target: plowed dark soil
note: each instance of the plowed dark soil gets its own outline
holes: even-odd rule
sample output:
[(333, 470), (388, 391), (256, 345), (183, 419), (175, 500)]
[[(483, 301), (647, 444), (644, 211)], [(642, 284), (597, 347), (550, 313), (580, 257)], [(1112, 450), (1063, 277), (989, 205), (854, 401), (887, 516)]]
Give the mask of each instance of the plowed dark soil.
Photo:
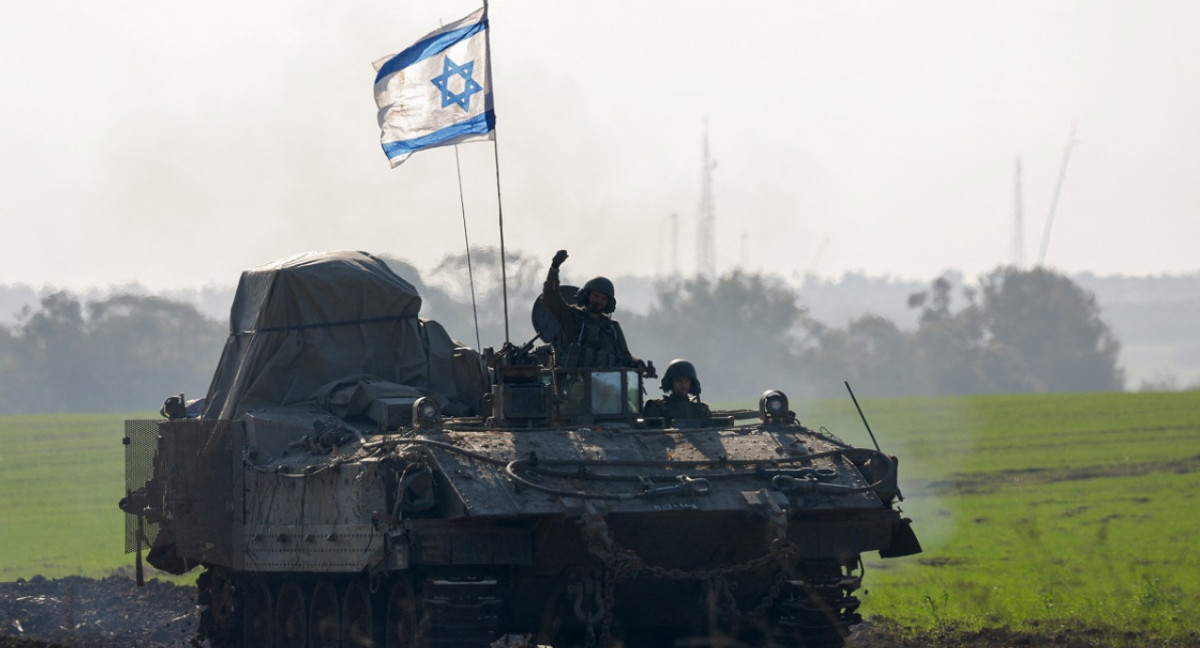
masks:
[[(192, 648), (198, 620), (195, 589), (152, 580), (139, 589), (130, 579), (115, 576), (100, 580), (72, 577), (56, 580), (39, 578), (0, 584), (0, 648)], [(1013, 632), (1002, 629), (936, 636), (901, 637), (899, 633), (864, 623), (857, 627), (846, 648), (1056, 648), (1089, 648), (1117, 645), (1171, 645), (1139, 642), (1136, 636), (1119, 636), (1085, 631), (1038, 634)]]
[(113, 577), (97, 580), (75, 577), (52, 580), (36, 577), (31, 580), (0, 584), (0, 648), (48, 648), (52, 647), (123, 648), (190, 648), (189, 639), (195, 635), (198, 617), (195, 606), (196, 589), (152, 580), (139, 589), (131, 579)]

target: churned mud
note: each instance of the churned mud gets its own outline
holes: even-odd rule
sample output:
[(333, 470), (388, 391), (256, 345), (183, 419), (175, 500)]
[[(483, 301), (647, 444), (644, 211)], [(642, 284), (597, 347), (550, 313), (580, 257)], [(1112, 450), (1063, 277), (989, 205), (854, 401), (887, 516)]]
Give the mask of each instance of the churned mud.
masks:
[(195, 634), (198, 620), (195, 589), (152, 580), (140, 588), (128, 578), (114, 576), (100, 580), (77, 577), (49, 580), (40, 577), (8, 583), (0, 583), (0, 648), (86, 647), (91, 648), (191, 648), (189, 641)]

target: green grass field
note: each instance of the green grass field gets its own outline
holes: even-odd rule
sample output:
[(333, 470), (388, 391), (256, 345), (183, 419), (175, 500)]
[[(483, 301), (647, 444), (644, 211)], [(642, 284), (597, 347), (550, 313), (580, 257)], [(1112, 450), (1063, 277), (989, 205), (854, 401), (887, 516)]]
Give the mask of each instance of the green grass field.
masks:
[(0, 582), (41, 575), (51, 578), (75, 574), (100, 578), (133, 561), (124, 555), (124, 516), (116, 504), (124, 494), (124, 472), (123, 419), (149, 415), (107, 415), (41, 415), (0, 417), (0, 543)]
[[(877, 400), (863, 403), (881, 448), (900, 457), (901, 484), (908, 499), (900, 506), (912, 517), (926, 551), (921, 555), (886, 561), (868, 555), (863, 613), (930, 635), (1002, 627), (1038, 633), (1089, 630), (1103, 634), (1096, 644), (1148, 645), (1150, 639), (1186, 643), (1200, 627), (1200, 552), (1195, 541), (1200, 523), (1200, 393), (1088, 394)], [(802, 420), (822, 423), (856, 446), (872, 444), (850, 402), (814, 402), (811, 414), (795, 407)]]
[[(944, 633), (1003, 627), (1040, 633), (1090, 631), (1103, 633), (1096, 646), (1127, 637), (1129, 646), (1156, 640), (1184, 644), (1200, 625), (1200, 502), (1200, 392), (1129, 394), (1084, 394), (923, 399), (867, 399), (861, 403), (883, 451), (899, 456), (905, 509), (926, 549), (922, 555), (884, 561), (868, 554), (863, 613), (869, 618), (936, 638)], [(123, 551), (124, 521), (116, 503), (123, 494), (123, 415), (0, 416), (0, 580), (75, 574), (98, 577), (133, 564)], [(812, 427), (824, 427), (855, 445), (873, 445), (849, 399), (792, 403), (801, 421)]]

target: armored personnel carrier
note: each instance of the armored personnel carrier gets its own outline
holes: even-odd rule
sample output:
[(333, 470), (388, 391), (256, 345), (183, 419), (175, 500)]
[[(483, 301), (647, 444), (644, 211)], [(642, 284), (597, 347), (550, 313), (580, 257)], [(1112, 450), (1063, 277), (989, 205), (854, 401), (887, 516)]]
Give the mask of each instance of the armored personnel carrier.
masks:
[(576, 647), (704, 645), (837, 646), (857, 621), (864, 551), (899, 557), (921, 551), (914, 533), (899, 512), (896, 459), (801, 425), (778, 390), (764, 393), (758, 411), (717, 412), (708, 420), (671, 422), (642, 416), (643, 376), (631, 368), (561, 368), (550, 345), (505, 346), (479, 353), (453, 341), (436, 322), (419, 319), (420, 298), (411, 285), (369, 254), (340, 252), (301, 255), (243, 273), (232, 309), (230, 335), (206, 398), (190, 404), (181, 395), (166, 400), (161, 421), (128, 421), (124, 441), (127, 447), (127, 549), (156, 567), (177, 574), (199, 567), (200, 639), (214, 646), (477, 648), (495, 643)]

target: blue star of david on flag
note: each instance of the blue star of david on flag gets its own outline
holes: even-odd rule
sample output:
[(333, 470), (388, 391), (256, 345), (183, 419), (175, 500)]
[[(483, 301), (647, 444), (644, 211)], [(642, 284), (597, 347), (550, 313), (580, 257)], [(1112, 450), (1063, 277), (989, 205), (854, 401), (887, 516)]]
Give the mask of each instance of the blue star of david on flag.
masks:
[[(483, 89), (472, 77), (474, 69), (474, 60), (470, 61), (462, 65), (458, 65), (446, 55), (443, 65), (443, 73), (431, 80), (432, 84), (441, 90), (441, 106), (444, 108), (456, 103), (465, 112), (469, 111), (469, 104), (472, 95)], [(463, 90), (459, 93), (453, 92), (450, 88), (450, 81), (452, 76), (460, 76), (463, 80)]]
[(374, 88), (383, 150), (394, 168), (416, 151), (465, 142), (494, 139), (495, 121), (487, 37), (489, 30), (485, 6), (463, 18), (430, 33), (397, 54), (375, 61), (376, 78)]

